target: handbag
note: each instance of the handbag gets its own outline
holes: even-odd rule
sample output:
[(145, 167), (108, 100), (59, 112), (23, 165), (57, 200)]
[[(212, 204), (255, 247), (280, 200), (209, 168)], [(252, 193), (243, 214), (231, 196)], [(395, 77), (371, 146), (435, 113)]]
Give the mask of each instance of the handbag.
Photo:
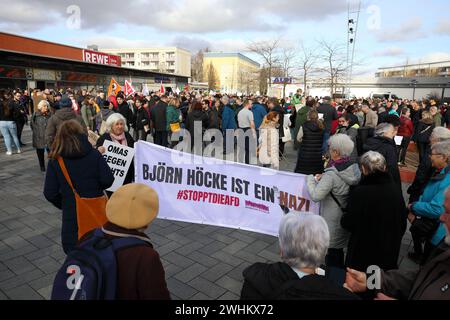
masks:
[(100, 197), (92, 198), (82, 198), (75, 189), (63, 160), (62, 157), (58, 157), (58, 162), (61, 168), (63, 174), (74, 194), (76, 203), (77, 222), (78, 228), (78, 239), (80, 239), (88, 232), (94, 229), (101, 227), (108, 221), (106, 215), (106, 206), (108, 199), (105, 195)]
[(410, 228), (410, 232), (416, 236), (423, 239), (429, 239), (433, 236), (440, 224), (440, 223), (437, 219), (433, 219), (424, 217), (416, 216), (416, 218), (413, 222)]
[(180, 123), (178, 122), (174, 123), (170, 123), (170, 128), (172, 133), (180, 131), (181, 127), (180, 129)]

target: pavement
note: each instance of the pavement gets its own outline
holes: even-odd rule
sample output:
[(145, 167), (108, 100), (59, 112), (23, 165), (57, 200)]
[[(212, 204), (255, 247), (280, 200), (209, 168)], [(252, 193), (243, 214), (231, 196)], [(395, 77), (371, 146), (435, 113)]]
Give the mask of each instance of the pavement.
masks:
[[(26, 126), (22, 140), (27, 144), (21, 155), (6, 156), (4, 142), (0, 137), (0, 300), (40, 300), (49, 299), (55, 274), (65, 259), (60, 243), (61, 212), (44, 199), (42, 192), (45, 175), (40, 172), (36, 154), (31, 145), (31, 131)], [(155, 248), (159, 252), (166, 274), (166, 279), (172, 299), (181, 300), (235, 300), (239, 298), (243, 282), (242, 271), (254, 262), (279, 262), (278, 238), (256, 233), (219, 227), (178, 222), (156, 219), (147, 231)], [(405, 256), (412, 246), (411, 234), (407, 232), (403, 240), (399, 262), (401, 270), (418, 269), (416, 265)], [(282, 170), (293, 171), (296, 161), (296, 155), (291, 146), (286, 145), (286, 158), (281, 165)]]

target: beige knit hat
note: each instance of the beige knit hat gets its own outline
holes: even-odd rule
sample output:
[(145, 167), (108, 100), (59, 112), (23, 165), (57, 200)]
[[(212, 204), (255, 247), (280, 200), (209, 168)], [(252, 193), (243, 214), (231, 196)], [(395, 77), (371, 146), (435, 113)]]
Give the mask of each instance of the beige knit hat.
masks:
[(107, 203), (106, 210), (106, 216), (110, 222), (120, 227), (131, 230), (134, 229), (139, 229), (148, 226), (157, 216), (159, 209), (159, 202), (158, 195), (155, 190), (143, 184), (139, 184), (128, 184), (118, 189), (111, 197)]

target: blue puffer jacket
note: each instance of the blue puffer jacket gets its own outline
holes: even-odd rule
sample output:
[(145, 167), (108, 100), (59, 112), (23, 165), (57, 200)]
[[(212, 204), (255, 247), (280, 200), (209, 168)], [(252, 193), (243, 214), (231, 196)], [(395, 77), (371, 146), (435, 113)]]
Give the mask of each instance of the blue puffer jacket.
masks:
[[(111, 186), (115, 180), (111, 170), (100, 153), (90, 145), (86, 135), (80, 135), (79, 138), (82, 146), (82, 150), (80, 154), (70, 156), (62, 154), (63, 160), (73, 184), (80, 196), (84, 198), (93, 198), (103, 196), (103, 191)], [(46, 176), (44, 188), (44, 195), (46, 199), (59, 209), (62, 209), (62, 229), (61, 233), (63, 249), (65, 253), (71, 252), (78, 242), (78, 228), (75, 197), (62, 172), (57, 160), (50, 160), (48, 164), (48, 170)]]
[(224, 108), (222, 115), (222, 130), (224, 131), (230, 129), (231, 129), (235, 130), (237, 127), (234, 110), (229, 106), (231, 105), (226, 105)]
[[(444, 208), (445, 192), (448, 187), (450, 187), (450, 167), (448, 166), (437, 175), (430, 180), (418, 202), (413, 203), (412, 208), (413, 212), (418, 216), (420, 216), (435, 219), (439, 219), (444, 212)], [(431, 240), (431, 243), (436, 246), (443, 240), (446, 235), (446, 231), (442, 222)]]
[(262, 123), (264, 118), (267, 114), (267, 112), (265, 108), (262, 105), (258, 104), (254, 104), (252, 107), (252, 111), (254, 116), (254, 120), (256, 129), (259, 129)]

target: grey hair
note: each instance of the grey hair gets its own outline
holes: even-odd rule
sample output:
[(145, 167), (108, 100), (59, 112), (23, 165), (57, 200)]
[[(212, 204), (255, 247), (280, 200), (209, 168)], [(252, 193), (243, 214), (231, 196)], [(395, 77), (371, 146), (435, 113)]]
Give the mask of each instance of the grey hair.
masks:
[(219, 100), (225, 105), (229, 104), (229, 97), (225, 95)]
[(386, 108), (382, 107), (381, 106), (378, 110), (378, 113), (382, 113), (386, 111)]
[(353, 151), (355, 146), (353, 141), (352, 141), (350, 137), (344, 134), (337, 134), (333, 136), (332, 136), (329, 141), (329, 146), (330, 150), (336, 151), (340, 154), (339, 155), (343, 157), (347, 157), (351, 155)]
[(41, 109), (44, 104), (48, 107), (46, 108), (50, 108), (50, 103), (46, 100), (42, 100), (38, 103), (37, 108), (38, 110), (42, 110)]
[(109, 133), (111, 132), (112, 128), (117, 122), (122, 121), (124, 124), (125, 128), (125, 132), (128, 132), (127, 122), (125, 118), (119, 113), (114, 113), (107, 118), (106, 123), (106, 132)]
[(383, 137), (388, 131), (394, 130), (394, 126), (392, 124), (388, 123), (382, 123), (376, 127), (375, 132), (375, 136), (379, 137)]
[(450, 140), (450, 130), (444, 127), (436, 127), (433, 131), (431, 135), (430, 140), (434, 140), (437, 142), (441, 142), (445, 141)]
[(435, 144), (431, 147), (431, 151), (444, 156), (447, 157), (447, 163), (449, 162), (450, 158), (450, 141), (443, 141), (445, 142), (440, 142)]
[(282, 218), (279, 229), (279, 242), (282, 253), (282, 261), (292, 267), (299, 268), (314, 268), (318, 267), (325, 262), (325, 257), (329, 248), (330, 236), (327, 224), (323, 218), (317, 215), (309, 213), (289, 213)]
[(360, 163), (366, 170), (367, 175), (371, 174), (377, 171), (384, 172), (386, 171), (386, 161), (383, 155), (377, 152), (371, 151), (369, 151), (362, 156), (360, 160)]

